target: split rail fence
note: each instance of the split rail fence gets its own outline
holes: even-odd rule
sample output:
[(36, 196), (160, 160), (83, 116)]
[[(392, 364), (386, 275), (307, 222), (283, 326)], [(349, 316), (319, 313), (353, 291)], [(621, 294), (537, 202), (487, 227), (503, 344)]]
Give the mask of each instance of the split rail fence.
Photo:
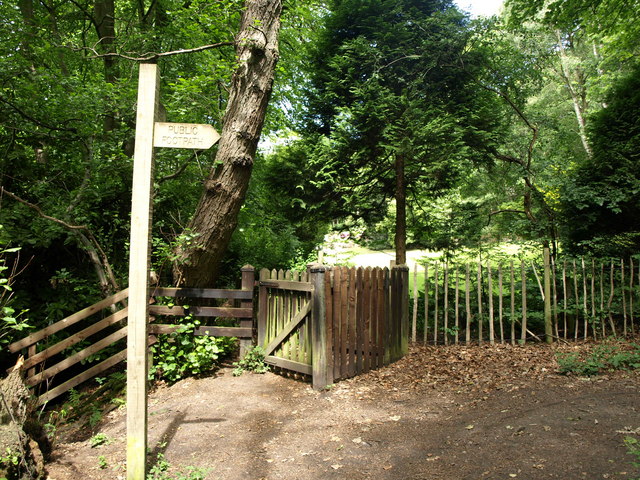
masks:
[[(441, 344), (478, 342), (523, 343), (532, 339), (539, 341), (547, 335), (553, 339), (574, 340), (592, 338), (604, 338), (611, 335), (630, 335), (636, 334), (637, 306), (640, 302), (640, 262), (633, 259), (601, 260), (581, 258), (553, 260), (545, 250), (543, 263), (521, 260), (493, 261), (489, 260), (473, 263), (458, 263), (428, 262), (414, 269), (413, 280), (411, 335), (412, 342), (420, 339), (426, 343)], [(420, 277), (424, 277), (424, 286), (420, 288)]]
[[(27, 350), (23, 366), (26, 371), (25, 383), (39, 392), (38, 404), (44, 404), (86, 381), (97, 376), (126, 359), (127, 309), (128, 288), (17, 341), (8, 346), (11, 353)], [(151, 300), (149, 322), (155, 322), (158, 317), (174, 317), (179, 318), (189, 315), (203, 318), (203, 324), (194, 331), (194, 335), (232, 336), (240, 339), (242, 350), (252, 343), (254, 274), (254, 268), (247, 266), (242, 269), (242, 288), (238, 290), (172, 288), (155, 287), (150, 290), (149, 296)], [(224, 300), (224, 306), (169, 306), (168, 298), (189, 299)], [(149, 323), (149, 345), (155, 343), (156, 335), (173, 333), (180, 327), (179, 320), (172, 324)], [(217, 319), (238, 319), (240, 326), (216, 326)], [(87, 361), (97, 357), (106, 359), (92, 363)]]
[(407, 352), (409, 335), (408, 268), (403, 266), (383, 269), (314, 266), (307, 272), (260, 270), (257, 324), (258, 332), (258, 345), (264, 346), (267, 364), (312, 376), (314, 388), (322, 388), (339, 380), (355, 376), (398, 360)]

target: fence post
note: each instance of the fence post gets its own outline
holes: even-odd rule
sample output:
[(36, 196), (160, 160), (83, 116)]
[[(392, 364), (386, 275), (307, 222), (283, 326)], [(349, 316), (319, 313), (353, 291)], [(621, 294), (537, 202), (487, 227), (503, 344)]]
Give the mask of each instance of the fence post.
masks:
[[(246, 265), (241, 268), (241, 289), (253, 291), (255, 280), (255, 268), (250, 265)], [(241, 360), (244, 357), (253, 344), (253, 338), (241, 338), (239, 342), (239, 356)], [(240, 320), (240, 328), (253, 328), (254, 324), (253, 317), (251, 318), (244, 318)], [(253, 300), (241, 300), (241, 308), (253, 308)]]
[(550, 254), (549, 247), (544, 247), (543, 251), (544, 273), (544, 313), (545, 335), (546, 343), (551, 344), (553, 341), (553, 330), (551, 304), (551, 277)]
[(330, 363), (331, 345), (328, 345), (327, 338), (327, 331), (325, 295), (325, 276), (326, 268), (321, 265), (312, 265), (309, 270), (310, 274), (310, 280), (314, 287), (312, 295), (312, 309), (311, 313), (312, 327), (312, 383), (314, 389), (322, 389), (333, 382), (333, 370)]

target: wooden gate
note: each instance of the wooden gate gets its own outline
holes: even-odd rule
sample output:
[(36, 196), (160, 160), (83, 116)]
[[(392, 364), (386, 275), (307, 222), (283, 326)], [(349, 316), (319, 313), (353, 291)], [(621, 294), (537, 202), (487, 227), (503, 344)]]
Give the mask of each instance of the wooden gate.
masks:
[(408, 351), (408, 268), (404, 266), (383, 269), (335, 267), (329, 268), (318, 265), (303, 273), (265, 270), (260, 271), (258, 311), (258, 344), (266, 349), (266, 362), (275, 366), (312, 376), (314, 388), (323, 388), (336, 380), (348, 378), (388, 364), (401, 358)]
[(265, 360), (268, 364), (307, 375), (312, 375), (312, 349), (311, 320), (313, 284), (309, 282), (309, 272), (278, 271), (264, 269), (260, 271), (259, 284), (258, 343), (265, 348)]

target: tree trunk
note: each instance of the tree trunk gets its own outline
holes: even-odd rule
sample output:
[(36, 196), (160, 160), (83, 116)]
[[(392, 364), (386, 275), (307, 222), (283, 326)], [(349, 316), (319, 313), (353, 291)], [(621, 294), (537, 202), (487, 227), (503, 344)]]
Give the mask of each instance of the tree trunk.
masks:
[[(556, 30), (556, 37), (558, 41), (560, 61), (560, 70), (561, 76), (570, 94), (574, 108), (579, 129), (579, 133), (583, 147), (588, 157), (591, 158), (593, 154), (586, 132), (586, 117), (588, 105), (586, 98), (586, 81), (583, 73), (580, 67), (576, 67), (572, 75), (570, 64), (571, 63), (565, 47), (564, 39), (560, 31)], [(574, 76), (574, 81), (571, 80)]]
[[(100, 47), (103, 53), (114, 53), (115, 37), (115, 9), (114, 0), (97, 0), (94, 4), (95, 27), (98, 35)], [(103, 56), (104, 66), (104, 76), (106, 82), (112, 84), (116, 82), (118, 76), (117, 69), (116, 58), (112, 56)], [(115, 112), (105, 112), (104, 129), (107, 133), (115, 129)]]
[(219, 264), (235, 229), (239, 211), (243, 203), (250, 179), (254, 158), (264, 121), (268, 102), (272, 89), (275, 66), (278, 59), (278, 37), (282, 7), (282, 0), (246, 0), (239, 33), (236, 38), (236, 52), (239, 66), (234, 73), (217, 156), (216, 163), (204, 185), (204, 190), (188, 229), (197, 235), (195, 245), (178, 247), (177, 254), (178, 259), (174, 265), (174, 284), (195, 287), (212, 285), (218, 275)]
[(397, 154), (395, 160), (396, 188), (395, 192), (396, 208), (395, 244), (396, 260), (396, 265), (402, 265), (406, 264), (406, 195), (405, 172), (405, 162), (403, 154)]

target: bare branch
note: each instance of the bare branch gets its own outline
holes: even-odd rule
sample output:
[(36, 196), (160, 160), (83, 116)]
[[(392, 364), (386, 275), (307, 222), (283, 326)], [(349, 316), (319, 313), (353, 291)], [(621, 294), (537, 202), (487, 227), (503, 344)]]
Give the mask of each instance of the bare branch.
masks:
[(9, 101), (4, 98), (0, 97), (0, 102), (1, 102), (7, 105), (15, 111), (21, 116), (25, 119), (31, 121), (36, 125), (47, 129), (55, 131), (69, 132), (77, 135), (77, 129), (73, 128), (61, 127), (44, 124), (35, 118), (31, 116)]
[(174, 179), (181, 175), (184, 172), (191, 161), (196, 158), (196, 153), (192, 154), (190, 158), (181, 165), (174, 173), (164, 176), (159, 179), (158, 179), (157, 183), (160, 184), (166, 181)]
[(88, 228), (85, 226), (72, 225), (64, 221), (54, 217), (47, 215), (42, 211), (40, 207), (26, 200), (7, 190), (3, 187), (0, 187), (0, 191), (8, 196), (32, 209), (38, 213), (38, 215), (45, 219), (49, 220), (53, 222), (61, 225), (70, 230), (83, 230), (88, 231)]
[(526, 215), (528, 213), (527, 212), (523, 210), (511, 209), (500, 209), (502, 210), (498, 210), (490, 212), (489, 215), (492, 216), (505, 213), (514, 213)]
[(58, 224), (73, 232), (85, 247), (95, 266), (99, 266), (98, 273), (101, 283), (105, 290), (105, 295), (113, 293), (108, 291), (109, 288), (118, 291), (119, 287), (110, 265), (106, 254), (98, 241), (88, 227), (83, 225), (72, 225), (60, 219), (45, 214), (40, 207), (30, 202), (7, 190), (3, 187), (0, 187), (0, 192), (36, 211), (40, 217)]
[(229, 46), (233, 46), (235, 42), (221, 42), (214, 44), (206, 45), (189, 49), (183, 49), (172, 51), (159, 53), (151, 52), (142, 55), (144, 56), (137, 57), (125, 55), (115, 52), (110, 52), (102, 54), (99, 53), (93, 48), (86, 47), (78, 50), (90, 50), (94, 55), (87, 58), (95, 59), (109, 57), (115, 57), (137, 62), (148, 62), (156, 60), (159, 58), (184, 54), (194, 53)]

